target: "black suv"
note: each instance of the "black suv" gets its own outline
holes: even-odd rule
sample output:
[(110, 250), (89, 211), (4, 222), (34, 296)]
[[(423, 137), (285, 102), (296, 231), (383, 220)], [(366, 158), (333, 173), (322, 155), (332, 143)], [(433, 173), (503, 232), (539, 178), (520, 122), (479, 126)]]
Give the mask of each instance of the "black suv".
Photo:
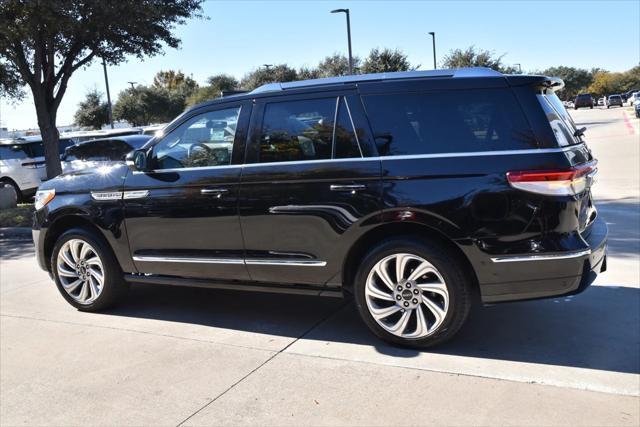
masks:
[(597, 163), (554, 91), (563, 87), (562, 80), (542, 76), (504, 75), (484, 68), (365, 75), (266, 85), (251, 92), (204, 103), (186, 111), (143, 147), (128, 155), (128, 164), (76, 172), (45, 182), (38, 191), (34, 235), (40, 266), (51, 273), (63, 297), (79, 310), (96, 311), (107, 307), (125, 293), (128, 284), (145, 283), (334, 296), (353, 295), (361, 317), (377, 336), (398, 344), (423, 347), (442, 342), (459, 331), (473, 303), (490, 303), (574, 294), (583, 291), (606, 266), (606, 226), (593, 207), (590, 190)]

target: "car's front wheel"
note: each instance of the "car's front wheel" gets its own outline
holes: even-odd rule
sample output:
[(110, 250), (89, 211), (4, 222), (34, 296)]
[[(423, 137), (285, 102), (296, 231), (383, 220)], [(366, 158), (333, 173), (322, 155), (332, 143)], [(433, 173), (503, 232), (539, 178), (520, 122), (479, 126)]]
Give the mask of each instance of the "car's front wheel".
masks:
[(472, 300), (471, 283), (455, 252), (431, 242), (409, 238), (387, 240), (376, 247), (365, 257), (356, 276), (354, 287), (356, 304), (361, 317), (374, 334), (388, 342), (412, 347), (423, 348), (439, 344), (451, 338), (460, 328), (468, 315)]
[(97, 311), (107, 308), (115, 303), (126, 293), (127, 287), (123, 279), (123, 274), (118, 263), (108, 245), (101, 237), (86, 229), (72, 229), (62, 234), (58, 239), (54, 247), (51, 260), (51, 264), (55, 282), (62, 296), (73, 306), (82, 311)]

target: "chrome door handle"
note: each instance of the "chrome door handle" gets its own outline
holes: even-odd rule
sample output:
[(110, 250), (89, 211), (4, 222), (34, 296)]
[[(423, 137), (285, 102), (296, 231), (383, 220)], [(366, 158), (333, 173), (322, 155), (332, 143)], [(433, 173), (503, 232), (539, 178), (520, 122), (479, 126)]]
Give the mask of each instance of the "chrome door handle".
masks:
[(219, 199), (223, 194), (228, 192), (228, 190), (223, 188), (204, 188), (199, 191), (203, 195), (210, 195), (217, 196)]
[(347, 191), (351, 192), (360, 191), (366, 189), (366, 185), (360, 184), (355, 184), (351, 185), (330, 185), (330, 190), (333, 191)]

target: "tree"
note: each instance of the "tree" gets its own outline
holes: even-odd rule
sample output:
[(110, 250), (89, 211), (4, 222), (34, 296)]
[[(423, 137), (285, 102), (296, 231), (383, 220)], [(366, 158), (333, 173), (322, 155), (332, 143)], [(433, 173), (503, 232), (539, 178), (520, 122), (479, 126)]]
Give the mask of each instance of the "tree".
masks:
[(186, 76), (180, 71), (169, 70), (167, 71), (160, 71), (154, 76), (153, 85), (154, 87), (161, 88), (171, 91), (188, 93), (190, 94), (198, 88), (198, 84), (193, 78)]
[(402, 71), (407, 71), (411, 69), (411, 65), (408, 60), (408, 56), (399, 50), (383, 49), (373, 48), (365, 59), (360, 71), (365, 74), (372, 73), (376, 73)]
[(267, 68), (259, 68), (245, 75), (241, 81), (240, 87), (246, 90), (252, 90), (267, 83), (276, 82), (286, 82), (298, 80), (298, 75), (296, 70), (285, 64), (281, 64)]
[[(347, 57), (338, 53), (334, 53), (333, 55), (325, 57), (317, 66), (317, 70), (319, 77), (324, 77), (343, 76), (349, 74), (349, 62)], [(355, 71), (360, 67), (360, 60), (357, 56), (353, 58), (353, 65)]]
[(23, 85), (18, 72), (13, 68), (12, 64), (0, 61), (0, 98), (8, 98), (18, 100), (24, 96), (24, 92), (22, 89)]
[(566, 85), (560, 95), (565, 99), (573, 99), (577, 94), (586, 90), (593, 80), (593, 76), (591, 72), (587, 70), (573, 67), (561, 66), (548, 68), (541, 73), (541, 74), (552, 77), (560, 77)]
[(109, 123), (109, 107), (107, 103), (102, 101), (102, 94), (95, 89), (87, 92), (85, 99), (78, 104), (78, 109), (75, 114), (74, 120), (77, 125), (94, 129), (100, 129), (105, 124)]
[(500, 72), (508, 74), (515, 73), (516, 69), (514, 67), (503, 65), (502, 60), (505, 54), (496, 57), (492, 51), (477, 49), (473, 46), (471, 46), (465, 50), (459, 49), (452, 50), (444, 57), (442, 65), (443, 68), (449, 68), (453, 69), (457, 68), (474, 67), (484, 67), (493, 69)]
[(593, 77), (593, 81), (587, 90), (593, 95), (598, 97), (626, 92), (632, 89), (636, 89), (640, 87), (640, 66), (637, 66), (625, 72), (611, 72), (601, 71), (596, 73)]
[(174, 92), (172, 92), (164, 88), (141, 86), (141, 85), (134, 88), (129, 88), (119, 94), (118, 99), (114, 107), (114, 117), (118, 120), (124, 120), (135, 126), (141, 126), (148, 125), (152, 123), (162, 123), (170, 121), (182, 112), (185, 107), (185, 98)]
[(208, 78), (207, 85), (199, 88), (187, 99), (186, 104), (189, 106), (210, 100), (220, 97), (222, 91), (226, 91), (237, 90), (239, 84), (236, 78), (226, 74), (218, 74)]
[(45, 1), (1, 0), (0, 5), (0, 60), (10, 65), (7, 69), (13, 78), (18, 78), (29, 87), (33, 96), (39, 127), (44, 141), (47, 176), (51, 178), (61, 173), (58, 146), (59, 135), (56, 126), (57, 111), (66, 91), (70, 79), (75, 71), (90, 64), (96, 58), (100, 58), (108, 64), (115, 65), (123, 62), (129, 54), (140, 58), (161, 53), (164, 45), (177, 49), (181, 41), (171, 33), (176, 25), (184, 23), (187, 18), (200, 16), (202, 0), (122, 0), (111, 2), (100, 0), (49, 0)]

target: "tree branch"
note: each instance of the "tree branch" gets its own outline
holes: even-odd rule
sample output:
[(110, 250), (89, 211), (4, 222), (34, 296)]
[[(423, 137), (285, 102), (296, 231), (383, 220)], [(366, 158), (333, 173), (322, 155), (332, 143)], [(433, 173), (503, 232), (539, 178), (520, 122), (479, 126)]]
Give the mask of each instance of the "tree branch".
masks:
[(53, 100), (53, 106), (54, 112), (58, 107), (66, 90), (68, 81), (71, 76), (77, 69), (90, 62), (94, 58), (96, 54), (95, 52), (91, 52), (91, 53), (71, 67), (68, 72), (63, 73), (63, 69), (61, 69), (59, 75), (62, 76), (58, 90)]

